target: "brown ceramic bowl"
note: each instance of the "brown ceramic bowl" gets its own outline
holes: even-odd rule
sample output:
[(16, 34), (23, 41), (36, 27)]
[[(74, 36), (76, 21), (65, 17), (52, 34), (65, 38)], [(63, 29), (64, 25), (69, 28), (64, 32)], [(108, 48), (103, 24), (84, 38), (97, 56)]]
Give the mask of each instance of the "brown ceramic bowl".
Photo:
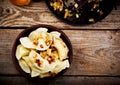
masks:
[(68, 70), (69, 69), (66, 69), (57, 74), (55, 77), (51, 77), (41, 78), (37, 77), (33, 78), (30, 76), (30, 74), (24, 72), (19, 65), (18, 60), (17, 60), (15, 55), (17, 46), (18, 46), (19, 43), (20, 45), (19, 39), (22, 37), (28, 36), (30, 33), (31, 32), (35, 30), (40, 27), (44, 27), (48, 29), (48, 32), (55, 31), (57, 31), (61, 33), (61, 36), (60, 36), (66, 44), (69, 49), (69, 54), (68, 52), (69, 60), (68, 58), (70, 65), (72, 60), (73, 54), (73, 52), (71, 43), (69, 39), (64, 32), (63, 32), (57, 28), (49, 25), (38, 24), (40, 25), (35, 25), (28, 28), (24, 30), (19, 34), (15, 40), (15, 41), (13, 45), (12, 52), (12, 56), (13, 62), (15, 66), (19, 73), (25, 77), (26, 78), (32, 81), (33, 81), (37, 82), (35, 81), (40, 82), (48, 82), (60, 76)]

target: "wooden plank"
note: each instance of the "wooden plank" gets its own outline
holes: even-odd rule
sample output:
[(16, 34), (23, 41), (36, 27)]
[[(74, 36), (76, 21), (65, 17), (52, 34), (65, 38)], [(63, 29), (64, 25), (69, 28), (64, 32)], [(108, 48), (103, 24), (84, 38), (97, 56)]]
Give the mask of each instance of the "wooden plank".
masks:
[[(65, 74), (66, 75), (111, 75), (113, 76), (120, 75), (120, 30), (116, 31), (100, 30), (99, 31), (95, 30), (65, 30), (63, 31), (67, 34), (71, 41), (73, 46), (74, 55), (72, 64), (70, 68)], [(14, 67), (12, 62), (11, 51), (13, 43), (16, 37), (23, 29), (0, 29), (0, 67), (0, 74), (7, 74), (14, 75), (19, 74)]]
[(1, 1), (0, 2), (0, 26), (2, 26), (7, 27), (5, 26), (16, 27), (14, 26), (18, 27), (23, 26), (28, 27), (32, 25), (39, 24), (47, 24), (56, 26), (63, 29), (69, 28), (70, 29), (74, 28), (75, 29), (120, 29), (120, 7), (119, 2), (120, 4), (119, 0), (118, 1), (117, 6), (117, 10), (114, 9), (106, 18), (99, 22), (98, 22), (95, 24), (79, 26), (75, 26), (69, 25), (56, 18), (48, 9), (44, 1), (44, 0), (40, 2), (34, 3), (36, 2), (32, 2), (29, 6), (19, 7), (14, 5), (9, 2), (9, 0), (3, 0)]
[(22, 77), (8, 77), (0, 76), (0, 83), (3, 85), (9, 85), (7, 84), (12, 85), (19, 85), (23, 84), (28, 85), (67, 85), (65, 84), (72, 85), (119, 85), (120, 83), (120, 78), (118, 77), (65, 77), (67, 76), (57, 78), (56, 80), (51, 81), (47, 84), (46, 82), (46, 84), (39, 82), (40, 83), (36, 82), (32, 82)]

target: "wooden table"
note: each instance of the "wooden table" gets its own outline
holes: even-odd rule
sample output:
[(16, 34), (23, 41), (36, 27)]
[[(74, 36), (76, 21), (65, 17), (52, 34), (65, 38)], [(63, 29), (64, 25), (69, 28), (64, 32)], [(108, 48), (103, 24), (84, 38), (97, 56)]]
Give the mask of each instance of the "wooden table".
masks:
[(20, 84), (27, 85), (42, 85), (42, 83), (33, 83), (26, 79), (16, 71), (12, 61), (11, 51), (13, 43), (17, 35), (22, 31), (28, 27), (32, 25), (39, 24), (47, 24), (55, 26), (65, 32), (70, 39), (73, 46), (74, 55), (72, 64), (69, 70), (62, 76), (53, 81), (52, 81), (47, 85), (62, 85), (60, 84), (67, 85), (65, 84), (71, 85), (75, 84), (76, 85), (116, 85), (120, 84), (120, 0), (117, 1), (117, 9), (114, 8), (112, 12), (104, 19), (101, 21), (94, 24), (89, 25), (77, 26), (69, 25), (61, 21), (54, 16), (50, 11), (45, 4), (44, 0), (40, 2), (34, 3), (36, 2), (32, 2), (29, 6), (20, 7), (16, 6), (9, 2), (9, 0), (0, 0), (0, 85), (22, 85)]

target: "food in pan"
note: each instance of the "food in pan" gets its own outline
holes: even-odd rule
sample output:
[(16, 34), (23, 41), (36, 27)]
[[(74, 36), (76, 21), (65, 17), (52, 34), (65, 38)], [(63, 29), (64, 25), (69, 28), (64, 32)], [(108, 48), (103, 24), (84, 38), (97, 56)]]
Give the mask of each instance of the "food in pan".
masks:
[[(95, 9), (99, 8), (100, 3), (99, 5), (99, 3), (103, 1), (101, 0), (87, 0), (89, 1), (85, 0), (51, 0), (50, 5), (52, 8), (53, 6), (54, 11), (61, 11), (59, 12), (63, 11), (64, 13), (64, 19), (75, 16), (75, 18), (79, 18), (80, 15), (81, 17), (81, 10), (82, 12), (81, 8), (82, 10), (82, 5), (86, 3), (84, 2), (89, 2), (87, 3), (92, 4), (91, 8), (89, 9), (92, 11), (97, 10)], [(91, 22), (91, 20), (88, 21)], [(100, 12), (99, 10), (98, 12)]]
[[(58, 17), (66, 22), (70, 24), (85, 24), (94, 23), (102, 19), (109, 14), (112, 9), (114, 5), (114, 0), (46, 0), (46, 2), (51, 11)], [(108, 4), (110, 5), (105, 5)]]

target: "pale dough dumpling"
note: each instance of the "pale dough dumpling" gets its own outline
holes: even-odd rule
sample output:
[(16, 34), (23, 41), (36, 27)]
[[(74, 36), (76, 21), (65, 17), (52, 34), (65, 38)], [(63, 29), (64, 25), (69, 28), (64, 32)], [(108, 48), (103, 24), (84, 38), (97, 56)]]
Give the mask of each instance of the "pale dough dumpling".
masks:
[(40, 28), (30, 33), (29, 37), (30, 41), (31, 39), (34, 44), (35, 46), (36, 44), (36, 49), (39, 50), (43, 50), (41, 51), (48, 49), (52, 43), (52, 35), (46, 31), (48, 30), (44, 28), (45, 29), (42, 28)]
[(20, 59), (19, 62), (19, 64), (23, 71), (27, 72), (25, 73), (30, 73), (30, 69), (26, 62), (24, 60)]
[(31, 51), (29, 57), (31, 64), (35, 66), (33, 67), (37, 67), (35, 68), (39, 69), (40, 73), (44, 73), (48, 72), (56, 66), (56, 63), (53, 63), (49, 64), (49, 62), (41, 57), (39, 54), (34, 51)]
[(16, 57), (18, 60), (22, 58), (21, 57), (28, 55), (29, 55), (29, 51), (30, 52), (28, 49), (21, 45), (18, 45), (16, 51)]
[(40, 75), (40, 72), (35, 72), (37, 71), (32, 70), (31, 75), (31, 77), (36, 77)]
[(50, 63), (54, 62), (59, 58), (57, 50), (54, 48), (50, 48), (45, 51), (40, 52), (40, 56), (47, 60), (48, 60), (49, 64)]
[(29, 35), (29, 39), (33, 40), (40, 37), (40, 33), (47, 33), (48, 29), (44, 28), (40, 28), (36, 29), (36, 30), (31, 32)]
[(20, 37), (20, 42), (24, 47), (32, 49), (35, 49), (36, 47), (31, 40), (27, 37), (22, 37), (21, 39)]
[(47, 32), (49, 30), (47, 28), (41, 27), (37, 29), (36, 30), (36, 31), (41, 32)]
[(68, 51), (69, 51), (66, 45), (63, 41), (62, 39), (58, 38), (54, 38), (53, 44), (53, 48), (54, 47), (57, 49), (60, 60), (64, 60), (64, 59), (68, 58)]
[(52, 38), (51, 34), (47, 33), (42, 33), (42, 38), (38, 38), (38, 44), (36, 49), (39, 50), (47, 50), (50, 46), (52, 43)]
[(31, 71), (30, 70), (31, 77), (35, 77), (40, 75), (40, 73), (41, 73), (39, 69), (34, 66), (35, 65), (31, 63), (29, 57), (30, 56), (26, 56), (21, 58), (24, 60), (25, 60), (25, 61), (28, 65), (30, 67)]
[(49, 33), (53, 36), (52, 37), (60, 38), (61, 35), (62, 34), (56, 31), (53, 31)]
[(51, 76), (49, 72), (45, 73), (42, 73), (38, 76), (41, 78), (47, 77)]
[(50, 72), (56, 73), (56, 74), (60, 72), (65, 69), (70, 67), (69, 62), (68, 60), (60, 61), (58, 60), (56, 63), (56, 67)]

